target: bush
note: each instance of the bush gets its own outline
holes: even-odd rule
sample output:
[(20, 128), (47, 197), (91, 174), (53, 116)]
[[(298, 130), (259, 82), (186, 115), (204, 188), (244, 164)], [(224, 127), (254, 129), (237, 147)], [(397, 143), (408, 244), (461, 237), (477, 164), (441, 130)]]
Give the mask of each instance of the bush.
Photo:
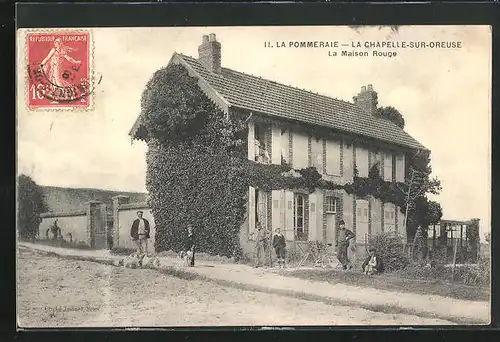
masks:
[(388, 233), (384, 232), (377, 234), (370, 239), (370, 246), (374, 248), (382, 260), (384, 265), (384, 270), (389, 271), (393, 271), (403, 269), (409, 265), (409, 260), (404, 250), (404, 246), (402, 238), (393, 233)]
[(396, 275), (402, 278), (427, 280), (430, 281), (438, 281), (448, 283), (454, 283), (472, 286), (488, 286), (490, 283), (490, 269), (488, 260), (482, 260), (477, 264), (473, 264), (457, 267), (456, 266), (454, 276), (452, 267), (439, 264), (434, 267), (425, 267), (415, 264), (410, 265), (404, 269), (395, 272)]

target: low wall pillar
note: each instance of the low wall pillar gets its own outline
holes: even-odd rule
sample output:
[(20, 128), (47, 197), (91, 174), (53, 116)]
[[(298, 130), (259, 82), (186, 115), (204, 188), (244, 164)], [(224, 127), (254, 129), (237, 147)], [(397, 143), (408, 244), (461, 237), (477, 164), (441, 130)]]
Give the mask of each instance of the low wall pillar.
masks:
[(119, 228), (120, 230), (119, 221), (119, 207), (124, 204), (128, 204), (130, 199), (128, 196), (122, 195), (118, 195), (113, 197), (112, 196), (113, 206), (113, 244), (114, 246), (118, 246), (120, 245), (119, 236)]

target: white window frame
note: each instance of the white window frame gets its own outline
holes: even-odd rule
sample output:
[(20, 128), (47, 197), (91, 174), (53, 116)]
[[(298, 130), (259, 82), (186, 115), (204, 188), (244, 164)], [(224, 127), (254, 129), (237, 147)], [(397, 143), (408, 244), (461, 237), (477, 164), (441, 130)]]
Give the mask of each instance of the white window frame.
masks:
[[(335, 214), (336, 212), (337, 202), (337, 198), (334, 196), (327, 196), (326, 199), (326, 213), (331, 213)], [(333, 211), (332, 208), (332, 201), (333, 203)]]
[[(293, 202), (294, 210), (294, 227), (295, 235), (298, 236), (305, 233), (305, 197), (303, 194), (297, 193), (295, 194), (294, 195), (294, 204)], [(299, 211), (299, 205), (298, 201), (299, 197), (302, 201), (301, 206), (302, 208), (300, 213)], [(301, 226), (298, 225), (298, 220), (301, 216), (302, 219)]]

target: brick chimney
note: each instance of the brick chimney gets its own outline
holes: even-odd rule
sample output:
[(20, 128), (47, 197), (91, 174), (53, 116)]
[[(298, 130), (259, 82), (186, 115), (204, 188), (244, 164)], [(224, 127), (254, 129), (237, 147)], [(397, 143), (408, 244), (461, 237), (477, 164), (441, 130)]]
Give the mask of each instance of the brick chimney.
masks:
[(221, 44), (216, 41), (216, 36), (213, 32), (209, 35), (204, 35), (202, 38), (202, 42), (200, 46), (199, 44), (198, 51), (199, 56), (198, 60), (209, 70), (215, 73), (220, 73), (221, 69)]
[(378, 97), (377, 93), (373, 89), (372, 83), (367, 86), (362, 86), (359, 94), (353, 97), (354, 104), (358, 105), (358, 106), (366, 111), (371, 114), (374, 115), (376, 111), (378, 103)]

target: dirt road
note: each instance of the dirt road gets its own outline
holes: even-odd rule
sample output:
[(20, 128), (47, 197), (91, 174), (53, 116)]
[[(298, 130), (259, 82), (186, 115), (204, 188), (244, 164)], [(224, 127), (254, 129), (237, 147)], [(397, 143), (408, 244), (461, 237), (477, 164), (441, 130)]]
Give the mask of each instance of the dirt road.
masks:
[(86, 261), (77, 261), (42, 255), (21, 248), (18, 261), (18, 321), (21, 327), (69, 327), (82, 326), (97, 327), (181, 326), (260, 325), (321, 325), (440, 324), (454, 324), (447, 321), (414, 316), (385, 314), (347, 306), (337, 306), (268, 294), (223, 287), (208, 282), (180, 279), (162, 274), (152, 270), (131, 269), (109, 266)]

